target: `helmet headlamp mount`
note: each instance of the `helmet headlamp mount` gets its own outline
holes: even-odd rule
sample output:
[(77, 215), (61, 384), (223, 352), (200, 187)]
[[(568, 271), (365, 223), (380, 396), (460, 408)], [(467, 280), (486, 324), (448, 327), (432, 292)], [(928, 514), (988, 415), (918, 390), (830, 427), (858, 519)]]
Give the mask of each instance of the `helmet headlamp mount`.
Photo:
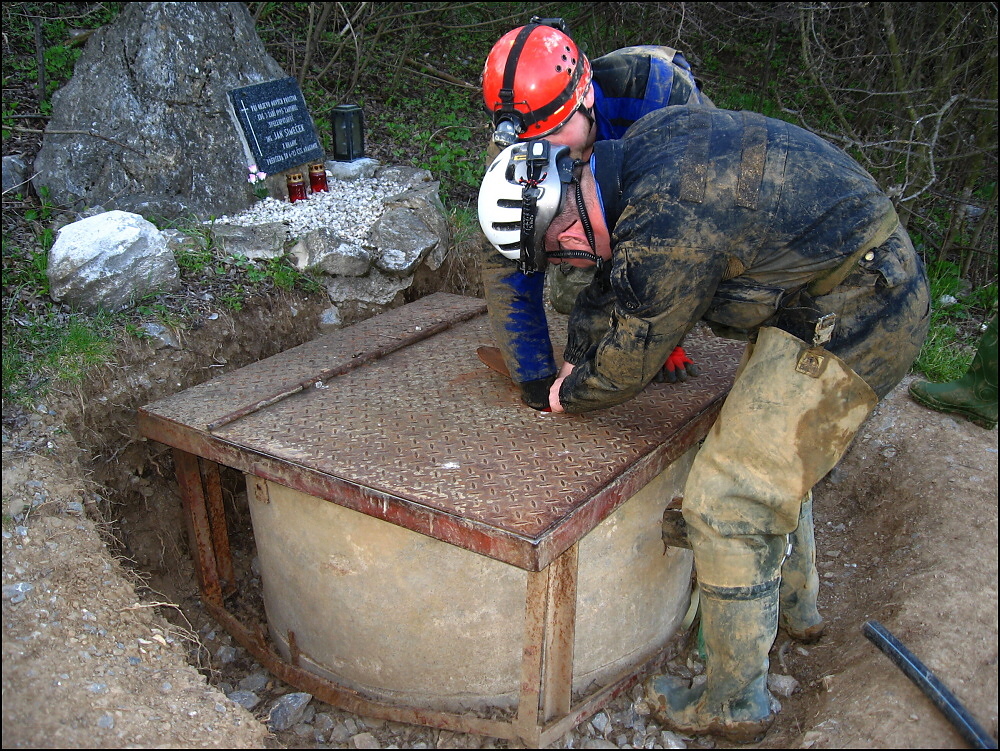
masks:
[(567, 36), (571, 36), (571, 35), (568, 25), (564, 19), (560, 17), (550, 18), (544, 18), (537, 16), (532, 16), (529, 21), (529, 24), (534, 24), (552, 27), (560, 31)]
[(536, 248), (536, 221), (538, 210), (538, 199), (543, 195), (544, 189), (539, 185), (546, 179), (550, 161), (550, 142), (543, 140), (529, 142), (525, 161), (526, 175), (518, 178), (518, 182), (524, 186), (522, 192), (520, 245), (520, 267), (523, 273), (530, 273), (537, 270), (535, 258)]
[(524, 129), (519, 115), (516, 113), (503, 113), (496, 124), (493, 139), (494, 143), (501, 148), (505, 148), (516, 143)]

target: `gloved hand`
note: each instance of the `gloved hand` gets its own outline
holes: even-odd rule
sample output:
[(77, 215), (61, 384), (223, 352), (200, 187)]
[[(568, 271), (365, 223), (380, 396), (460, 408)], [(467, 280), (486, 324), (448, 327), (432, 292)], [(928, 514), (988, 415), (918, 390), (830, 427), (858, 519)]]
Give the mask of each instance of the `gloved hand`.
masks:
[(692, 360), (688, 357), (683, 348), (678, 346), (673, 351), (657, 376), (656, 381), (661, 382), (665, 381), (669, 383), (684, 382), (690, 377), (697, 377), (700, 373)]
[(552, 384), (555, 380), (557, 376), (553, 375), (548, 377), (531, 381), (524, 382), (520, 384), (522, 399), (526, 404), (534, 409), (542, 411), (549, 411), (549, 391)]

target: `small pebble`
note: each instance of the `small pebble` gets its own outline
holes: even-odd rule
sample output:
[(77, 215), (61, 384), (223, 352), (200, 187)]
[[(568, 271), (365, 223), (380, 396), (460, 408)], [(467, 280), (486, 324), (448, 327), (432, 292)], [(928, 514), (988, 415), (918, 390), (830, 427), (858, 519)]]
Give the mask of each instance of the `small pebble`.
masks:
[(268, 673), (264, 672), (256, 672), (242, 678), (239, 682), (237, 688), (245, 691), (256, 692), (260, 691), (266, 688), (270, 678)]
[(24, 601), (28, 592), (33, 590), (34, 586), (27, 582), (18, 582), (11, 585), (4, 585), (2, 589), (2, 595), (4, 599), (8, 600), (13, 604), (17, 604)]
[(687, 747), (683, 738), (672, 731), (663, 730), (660, 734), (660, 743), (664, 749), (686, 749)]
[(368, 732), (364, 732), (355, 735), (350, 739), (351, 747), (358, 749), (380, 749), (381, 746), (375, 736)]
[(268, 725), (274, 731), (283, 731), (292, 727), (300, 720), (307, 705), (312, 699), (312, 695), (304, 692), (297, 692), (284, 695), (272, 706), (268, 719)]
[(600, 712), (592, 718), (591, 723), (597, 733), (603, 735), (606, 733), (610, 726), (610, 719), (604, 712)]
[(793, 677), (789, 675), (775, 674), (769, 674), (767, 678), (767, 683), (768, 689), (774, 694), (786, 698), (797, 692), (800, 687), (799, 682)]

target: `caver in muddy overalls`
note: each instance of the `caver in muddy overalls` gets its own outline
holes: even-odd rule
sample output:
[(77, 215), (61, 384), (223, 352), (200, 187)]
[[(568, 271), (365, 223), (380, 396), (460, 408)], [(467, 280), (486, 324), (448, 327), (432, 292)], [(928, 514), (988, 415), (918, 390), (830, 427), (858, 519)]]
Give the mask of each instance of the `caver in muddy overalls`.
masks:
[[(625, 48), (589, 61), (555, 18), (513, 29), (495, 44), (484, 65), (483, 84), (484, 104), (491, 115), (495, 131), (488, 158), (494, 159), (502, 147), (528, 139), (546, 137), (573, 147), (575, 156), (588, 156), (594, 139), (618, 138), (642, 115), (669, 105), (711, 102), (700, 92), (684, 55), (671, 48), (651, 45)], [(493, 330), (511, 376), (521, 387), (524, 401), (535, 408), (545, 407), (547, 391), (556, 371), (543, 301), (545, 273), (525, 274), (516, 263), (501, 256), (487, 243), (479, 266)], [(563, 265), (549, 273), (550, 300), (559, 313), (569, 313), (576, 295), (593, 279), (592, 270)], [(584, 113), (594, 128), (586, 140), (566, 125), (571, 118)], [(587, 96), (593, 96), (593, 106), (585, 107)], [(581, 143), (570, 143), (579, 136)]]
[[(686, 485), (683, 508), (701, 593), (702, 628), (706, 650), (706, 683), (694, 689), (666, 675), (646, 683), (656, 717), (667, 726), (688, 733), (718, 733), (738, 742), (760, 737), (773, 719), (767, 687), (768, 655), (781, 619), (791, 633), (809, 638), (818, 631), (810, 488), (836, 464), (871, 409), (907, 372), (927, 332), (930, 296), (923, 268), (889, 201), (869, 174), (843, 152), (800, 128), (758, 115), (692, 107), (674, 107), (651, 114), (634, 125), (622, 140), (597, 143), (590, 165), (600, 190), (597, 204), (611, 233), (612, 254), (592, 285), (582, 292), (571, 315), (565, 359), (575, 367), (554, 388), (553, 408), (578, 413), (622, 403), (643, 390), (674, 345), (701, 319), (721, 335), (749, 340), (747, 352), (726, 402), (695, 460)], [(794, 543), (792, 558), (785, 560), (789, 537)]]

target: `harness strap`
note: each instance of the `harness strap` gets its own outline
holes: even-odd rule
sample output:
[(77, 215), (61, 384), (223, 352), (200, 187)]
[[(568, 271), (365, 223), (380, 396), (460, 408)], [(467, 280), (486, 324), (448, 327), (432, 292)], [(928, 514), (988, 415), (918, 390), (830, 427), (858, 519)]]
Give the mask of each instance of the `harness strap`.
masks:
[(503, 81), (499, 94), (504, 109), (513, 109), (513, 94), (514, 80), (518, 62), (524, 47), (530, 35), (538, 26), (537, 24), (528, 24), (520, 31), (513, 44), (505, 66)]

